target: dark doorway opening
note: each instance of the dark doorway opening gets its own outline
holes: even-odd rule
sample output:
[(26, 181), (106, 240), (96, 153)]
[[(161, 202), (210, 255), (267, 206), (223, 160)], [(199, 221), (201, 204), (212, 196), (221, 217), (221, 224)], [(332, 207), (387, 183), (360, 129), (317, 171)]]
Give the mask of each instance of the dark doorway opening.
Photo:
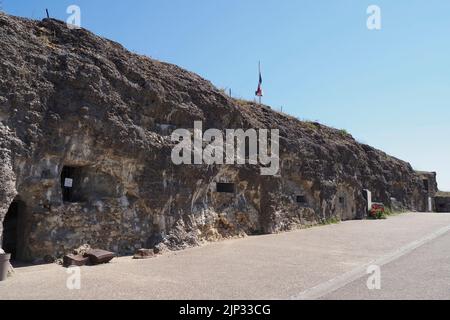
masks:
[(425, 191), (429, 192), (429, 180), (427, 179), (425, 179), (421, 182), (423, 182), (423, 187)]
[(344, 197), (339, 197), (339, 203), (341, 207), (342, 208), (346, 208), (346, 198)]
[(220, 193), (234, 193), (235, 191), (235, 187), (234, 183), (217, 183), (217, 192)]
[(82, 196), (79, 189), (81, 182), (83, 173), (83, 167), (78, 167), (64, 166), (62, 170), (61, 177), (61, 184), (63, 199), (64, 202), (69, 202), (74, 203), (83, 201)]
[(18, 260), (22, 258), (23, 249), (24, 231), (24, 220), (25, 205), (22, 201), (14, 200), (10, 206), (8, 211), (5, 217), (3, 222), (3, 226), (2, 247), (5, 252), (11, 254), (11, 260)]

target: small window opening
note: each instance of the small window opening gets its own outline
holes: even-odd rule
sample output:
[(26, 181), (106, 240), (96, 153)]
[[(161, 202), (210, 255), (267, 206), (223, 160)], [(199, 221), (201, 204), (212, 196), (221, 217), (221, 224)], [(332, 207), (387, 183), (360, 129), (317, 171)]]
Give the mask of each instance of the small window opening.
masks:
[(235, 191), (235, 187), (234, 183), (217, 183), (217, 192), (220, 193), (234, 193)]
[(296, 202), (300, 204), (306, 204), (307, 202), (306, 197), (303, 195), (297, 195), (296, 198)]
[(61, 175), (61, 185), (63, 197), (63, 202), (69, 202), (74, 203), (83, 201), (80, 190), (81, 181), (82, 177), (83, 167), (76, 167), (64, 166)]
[(339, 204), (343, 207), (345, 207), (346, 203), (345, 202), (345, 197), (339, 197)]

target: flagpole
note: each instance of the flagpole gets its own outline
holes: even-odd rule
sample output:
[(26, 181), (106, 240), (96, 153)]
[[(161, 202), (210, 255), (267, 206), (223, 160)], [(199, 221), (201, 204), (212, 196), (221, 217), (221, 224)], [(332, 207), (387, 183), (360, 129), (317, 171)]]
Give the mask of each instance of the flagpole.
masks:
[[(261, 63), (259, 59), (258, 66), (259, 74), (261, 77)], [(261, 95), (259, 95), (259, 104), (261, 107), (261, 103), (262, 99)]]
[[(262, 62), (258, 61), (258, 66), (259, 76), (258, 87), (255, 93), (255, 96), (258, 96), (259, 105), (261, 106), (262, 102), (263, 91), (262, 90), (262, 80), (261, 67), (261, 63)], [(256, 98), (255, 101), (256, 103)]]

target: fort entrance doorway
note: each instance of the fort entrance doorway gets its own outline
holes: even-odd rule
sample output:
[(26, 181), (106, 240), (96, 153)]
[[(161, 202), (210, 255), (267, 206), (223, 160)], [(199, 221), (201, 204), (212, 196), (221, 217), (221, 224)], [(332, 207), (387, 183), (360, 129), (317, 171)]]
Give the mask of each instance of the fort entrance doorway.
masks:
[(26, 219), (25, 210), (26, 207), (24, 202), (17, 199), (12, 202), (6, 215), (3, 222), (2, 249), (7, 253), (11, 253), (11, 260), (21, 260), (24, 258), (24, 254), (25, 224), (25, 217)]

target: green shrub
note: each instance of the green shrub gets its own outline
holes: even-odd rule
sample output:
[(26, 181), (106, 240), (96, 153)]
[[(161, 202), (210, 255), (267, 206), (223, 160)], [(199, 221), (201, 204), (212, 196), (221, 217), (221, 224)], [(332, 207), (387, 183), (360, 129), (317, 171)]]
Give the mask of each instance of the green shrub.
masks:
[(328, 218), (324, 220), (319, 224), (323, 225), (327, 225), (340, 223), (342, 221), (337, 217), (333, 216), (333, 217)]

